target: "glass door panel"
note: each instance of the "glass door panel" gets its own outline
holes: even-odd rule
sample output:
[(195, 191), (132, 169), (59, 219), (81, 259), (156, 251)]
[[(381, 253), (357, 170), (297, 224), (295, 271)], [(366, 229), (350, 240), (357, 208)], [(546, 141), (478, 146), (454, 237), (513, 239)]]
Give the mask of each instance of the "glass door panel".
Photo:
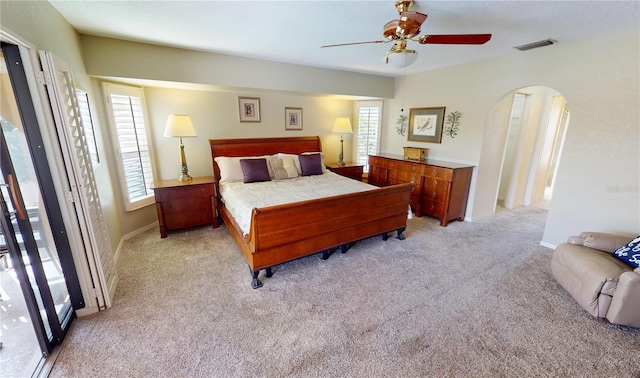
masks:
[[(0, 247), (6, 251), (0, 276), (2, 280), (0, 310), (4, 311), (0, 319), (1, 324), (2, 350), (0, 354), (0, 375), (17, 376), (30, 376), (42, 367), (43, 360), (64, 337), (74, 313), (72, 302), (59, 253), (59, 245), (67, 246), (65, 250), (69, 253), (64, 227), (59, 223), (60, 213), (56, 203), (44, 199), (56, 194), (51, 184), (44, 184), (41, 180), (50, 180), (47, 160), (42, 158), (42, 143), (38, 125), (33, 114), (33, 104), (30, 98), (25, 98), (26, 80), (19, 81), (20, 75), (24, 80), (24, 71), (11, 71), (23, 65), (17, 59), (17, 48), (3, 44), (0, 59), (0, 206), (0, 229), (2, 236)], [(8, 68), (5, 59), (13, 59), (15, 64)], [(52, 214), (47, 209), (54, 209)], [(16, 91), (14, 85), (20, 86)]]

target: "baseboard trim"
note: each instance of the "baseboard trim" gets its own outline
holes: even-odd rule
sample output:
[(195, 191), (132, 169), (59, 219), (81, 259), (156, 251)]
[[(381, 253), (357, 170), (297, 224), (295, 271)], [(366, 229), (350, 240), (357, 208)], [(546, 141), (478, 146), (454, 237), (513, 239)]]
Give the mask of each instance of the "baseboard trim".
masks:
[(539, 244), (542, 246), (552, 249), (556, 249), (557, 245), (553, 244), (543, 241), (542, 240)]
[(158, 227), (158, 221), (156, 221), (152, 223), (139, 229), (124, 235), (120, 240), (120, 241), (114, 255), (114, 260), (117, 265), (124, 241), (130, 239), (155, 227)]

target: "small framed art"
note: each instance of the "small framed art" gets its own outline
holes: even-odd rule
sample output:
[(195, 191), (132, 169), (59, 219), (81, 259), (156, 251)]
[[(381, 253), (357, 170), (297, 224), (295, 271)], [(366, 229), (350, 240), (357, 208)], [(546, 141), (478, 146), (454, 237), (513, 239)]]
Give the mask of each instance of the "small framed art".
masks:
[(303, 119), (302, 108), (297, 108), (285, 107), (285, 130), (302, 130), (303, 126)]
[(244, 97), (238, 97), (239, 105), (239, 110), (240, 122), (261, 122), (260, 109), (260, 98)]
[(445, 109), (445, 107), (433, 107), (429, 108), (410, 108), (408, 141), (428, 142), (433, 143), (441, 143)]

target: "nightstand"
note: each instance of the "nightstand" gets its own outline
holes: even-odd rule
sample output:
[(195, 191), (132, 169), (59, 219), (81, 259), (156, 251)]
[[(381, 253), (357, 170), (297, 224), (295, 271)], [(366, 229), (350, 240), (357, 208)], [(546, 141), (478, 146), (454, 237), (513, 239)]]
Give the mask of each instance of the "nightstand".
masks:
[(213, 177), (194, 177), (192, 181), (184, 184), (176, 179), (155, 181), (153, 186), (160, 229), (161, 238), (165, 238), (168, 231), (182, 229), (211, 223), (215, 229), (219, 226), (216, 208), (216, 191)]
[(345, 165), (339, 165), (336, 163), (330, 163), (326, 164), (327, 169), (335, 173), (355, 180), (362, 181), (363, 171), (363, 165), (360, 165), (354, 162), (346, 162)]

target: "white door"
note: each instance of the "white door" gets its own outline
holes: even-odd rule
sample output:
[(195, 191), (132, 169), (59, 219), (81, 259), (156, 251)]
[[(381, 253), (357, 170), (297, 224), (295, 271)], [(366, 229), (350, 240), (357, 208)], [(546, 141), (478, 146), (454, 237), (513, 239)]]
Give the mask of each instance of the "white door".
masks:
[(40, 51), (40, 56), (45, 78), (45, 83), (49, 97), (70, 186), (84, 245), (85, 251), (95, 286), (99, 309), (107, 308), (111, 306), (118, 280), (115, 263), (105, 223), (102, 214), (98, 192), (84, 130), (79, 112), (78, 103), (72, 76), (65, 62), (56, 57), (50, 52)]

